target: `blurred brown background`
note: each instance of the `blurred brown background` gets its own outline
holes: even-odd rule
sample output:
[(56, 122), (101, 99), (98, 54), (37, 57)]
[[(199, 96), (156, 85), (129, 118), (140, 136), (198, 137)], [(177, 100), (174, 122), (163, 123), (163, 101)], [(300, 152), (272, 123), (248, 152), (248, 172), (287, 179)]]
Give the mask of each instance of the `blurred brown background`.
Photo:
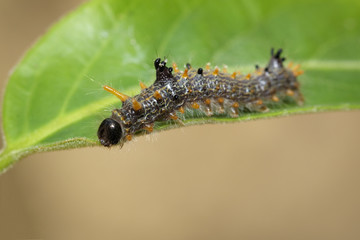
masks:
[[(124, 146), (123, 150), (96, 148), (38, 154), (26, 158), (0, 177), (0, 239), (360, 239), (360, 125), (360, 111), (297, 116), (225, 125), (212, 125), (184, 128), (155, 134), (151, 137), (142, 137)], [(9, 72), (29, 46), (57, 19), (82, 2), (78, 0), (0, 0), (0, 81), (3, 89)]]

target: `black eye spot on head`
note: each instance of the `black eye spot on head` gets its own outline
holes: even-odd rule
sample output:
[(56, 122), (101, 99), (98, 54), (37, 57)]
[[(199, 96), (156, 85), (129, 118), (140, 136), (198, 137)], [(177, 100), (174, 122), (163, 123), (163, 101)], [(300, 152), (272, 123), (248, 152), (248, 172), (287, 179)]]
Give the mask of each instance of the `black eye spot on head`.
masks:
[(179, 96), (178, 95), (174, 95), (173, 97), (173, 101), (174, 99), (175, 101), (179, 99)]
[(101, 144), (107, 147), (117, 144), (120, 140), (122, 136), (122, 130), (120, 124), (114, 120), (110, 118), (106, 118), (100, 125), (97, 134)]

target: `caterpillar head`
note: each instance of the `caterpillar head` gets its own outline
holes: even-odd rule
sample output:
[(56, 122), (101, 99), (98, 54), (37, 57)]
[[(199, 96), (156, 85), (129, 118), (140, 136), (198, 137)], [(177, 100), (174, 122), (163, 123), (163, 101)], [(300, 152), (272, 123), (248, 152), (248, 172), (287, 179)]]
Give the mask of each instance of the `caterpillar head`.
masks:
[(118, 122), (111, 118), (105, 118), (107, 119), (103, 120), (99, 127), (97, 134), (100, 142), (103, 146), (109, 147), (118, 143), (122, 137), (123, 133), (121, 125)]

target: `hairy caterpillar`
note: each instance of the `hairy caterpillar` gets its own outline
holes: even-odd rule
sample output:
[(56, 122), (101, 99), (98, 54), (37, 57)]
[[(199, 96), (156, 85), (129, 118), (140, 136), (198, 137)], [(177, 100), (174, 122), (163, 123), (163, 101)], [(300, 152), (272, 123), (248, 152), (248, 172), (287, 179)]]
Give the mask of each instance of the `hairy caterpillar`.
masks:
[(303, 73), (297, 66), (293, 69), (283, 67), (285, 58), (281, 58), (282, 48), (275, 53), (271, 48), (271, 57), (267, 66), (263, 69), (256, 65), (255, 73), (244, 75), (235, 72), (231, 74), (221, 71), (217, 68), (211, 70), (208, 64), (205, 69), (199, 68), (194, 70), (189, 63), (181, 73), (175, 64), (171, 67), (166, 67), (166, 62), (159, 58), (154, 61), (156, 72), (156, 81), (148, 88), (141, 82), (141, 93), (133, 97), (129, 97), (108, 86), (104, 86), (105, 90), (117, 96), (122, 102), (122, 109), (113, 109), (111, 118), (106, 118), (100, 125), (97, 134), (101, 144), (107, 147), (130, 140), (136, 132), (143, 131), (152, 132), (154, 121), (179, 120), (176, 114), (177, 112), (184, 113), (186, 107), (190, 107), (204, 112), (207, 116), (211, 116), (214, 112), (219, 114), (226, 113), (231, 117), (238, 117), (240, 109), (249, 109), (253, 111), (268, 111), (266, 103), (282, 101), (287, 96), (293, 97), (299, 105), (304, 101), (300, 92), (297, 77)]

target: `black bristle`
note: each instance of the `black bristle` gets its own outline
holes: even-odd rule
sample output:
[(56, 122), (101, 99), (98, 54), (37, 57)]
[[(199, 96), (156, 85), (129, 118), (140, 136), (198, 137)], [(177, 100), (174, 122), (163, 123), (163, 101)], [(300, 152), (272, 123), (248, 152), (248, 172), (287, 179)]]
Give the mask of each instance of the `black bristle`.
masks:
[(159, 64), (159, 71), (162, 72), (163, 72), (166, 67), (166, 61), (161, 61)]
[(191, 69), (191, 64), (189, 63), (187, 63), (186, 66), (187, 69)]
[(171, 74), (173, 70), (173, 69), (174, 68), (170, 67), (168, 69)]
[(160, 61), (161, 63), (161, 58), (157, 58), (154, 62), (154, 66), (156, 70), (157, 69), (159, 68)]
[(198, 68), (197, 73), (201, 75), (203, 74), (203, 69), (202, 68)]
[(257, 70), (259, 69), (259, 65), (256, 64), (255, 67), (256, 71)]
[(280, 59), (282, 60), (281, 61), (283, 62), (287, 59), (284, 57)]
[(270, 71), (269, 70), (267, 66), (264, 70), (266, 72)]
[(276, 53), (274, 57), (274, 58), (279, 59), (280, 59), (280, 56), (282, 52), (282, 51), (281, 47)]

